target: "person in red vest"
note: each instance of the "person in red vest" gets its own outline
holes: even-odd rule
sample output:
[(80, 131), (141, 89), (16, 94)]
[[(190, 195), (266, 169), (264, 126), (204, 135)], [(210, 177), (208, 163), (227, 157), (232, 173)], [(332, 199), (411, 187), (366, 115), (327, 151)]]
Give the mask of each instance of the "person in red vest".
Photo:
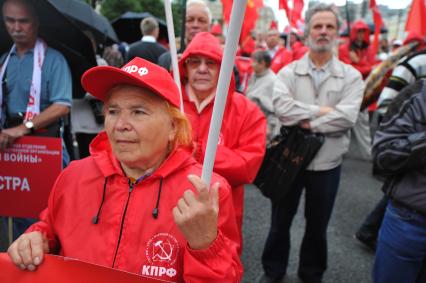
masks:
[(271, 66), (270, 68), (276, 73), (282, 68), (293, 61), (293, 56), (292, 52), (287, 50), (286, 48), (279, 45), (280, 34), (277, 29), (273, 29), (268, 32), (266, 38), (267, 51), (272, 59)]
[(339, 47), (339, 59), (344, 62), (351, 65), (357, 69), (362, 75), (364, 80), (368, 76), (372, 69), (373, 65), (375, 61), (375, 55), (372, 50), (370, 46), (370, 39), (369, 41), (370, 32), (367, 24), (363, 20), (359, 20), (354, 22), (351, 28), (349, 41)]

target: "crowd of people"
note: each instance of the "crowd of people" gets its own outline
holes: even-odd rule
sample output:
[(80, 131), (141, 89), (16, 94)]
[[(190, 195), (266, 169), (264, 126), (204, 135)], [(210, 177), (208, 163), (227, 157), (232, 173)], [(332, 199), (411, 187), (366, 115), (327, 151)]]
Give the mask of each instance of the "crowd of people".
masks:
[[(385, 45), (376, 55), (371, 48), (369, 26), (362, 20), (354, 21), (348, 39), (339, 45), (340, 16), (333, 5), (318, 3), (306, 10), (304, 34), (289, 29), (286, 45), (276, 28), (245, 42), (238, 51), (230, 84), (216, 154), (211, 184), (206, 184), (200, 177), (205, 153), (223, 53), (224, 36), (221, 28), (213, 25), (211, 12), (203, 0), (187, 1), (185, 25), (185, 46), (180, 47), (178, 58), (181, 92), (171, 76), (171, 53), (158, 42), (159, 26), (156, 18), (148, 17), (141, 22), (142, 39), (130, 45), (123, 57), (116, 47), (107, 48), (103, 58), (97, 54), (97, 66), (86, 71), (80, 80), (87, 95), (82, 99), (73, 99), (71, 72), (63, 55), (51, 47), (39, 36), (37, 12), (29, 0), (4, 0), (2, 8), (4, 24), (14, 44), (8, 52), (0, 56), (0, 104), (0, 151), (9, 147), (24, 135), (49, 136), (64, 139), (64, 120), (71, 124), (79, 149), (78, 158), (71, 163), (63, 140), (63, 170), (52, 188), (47, 207), (38, 219), (14, 218), (14, 241), (7, 251), (11, 259), (21, 270), (35, 271), (48, 252), (172, 282), (240, 282), (243, 274), (241, 259), (243, 245), (244, 185), (253, 183), (267, 149), (282, 126), (298, 126), (306, 131), (324, 134), (324, 143), (309, 165), (297, 175), (287, 195), (278, 201), (271, 199), (272, 213), (270, 228), (261, 258), (263, 271), (257, 282), (283, 282), (286, 276), (291, 244), (290, 229), (303, 192), (305, 197), (305, 231), (301, 246), (297, 274), (301, 281), (307, 283), (323, 282), (323, 276), (327, 269), (327, 230), (338, 191), (344, 154), (353, 154), (350, 144), (356, 144), (358, 158), (374, 163), (374, 173), (384, 180), (384, 197), (355, 234), (356, 238), (376, 252), (372, 274), (373, 282), (423, 282), (426, 256), (426, 208), (424, 182), (426, 87), (423, 80), (426, 63), (424, 38), (411, 33), (402, 45), (415, 41), (416, 49), (402, 59), (384, 81), (377, 105), (361, 110), (366, 83), (375, 66), (387, 58)], [(380, 113), (379, 125), (372, 139), (370, 127), (372, 112)], [(93, 40), (93, 50), (97, 53), (97, 44)]]

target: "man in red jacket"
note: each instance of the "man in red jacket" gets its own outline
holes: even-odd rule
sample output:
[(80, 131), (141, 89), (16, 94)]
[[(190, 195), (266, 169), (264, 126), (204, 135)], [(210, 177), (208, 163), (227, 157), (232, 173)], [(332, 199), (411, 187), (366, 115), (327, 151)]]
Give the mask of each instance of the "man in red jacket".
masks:
[(309, 48), (303, 44), (302, 40), (298, 33), (297, 34), (297, 30), (292, 30), (290, 34), (290, 43), (291, 49), (293, 53), (293, 60), (298, 60), (300, 59), (308, 52)]
[[(243, 213), (243, 185), (253, 181), (261, 164), (265, 150), (266, 132), (266, 120), (263, 114), (256, 105), (243, 95), (234, 91), (235, 84), (232, 79), (230, 84), (224, 116), (218, 144), (214, 167), (214, 171), (227, 179), (231, 186), (236, 217), (240, 230), (240, 239), (242, 240), (241, 232)], [(184, 105), (184, 110), (191, 122), (193, 133), (193, 139), (196, 145), (196, 159), (202, 164), (206, 147), (220, 67), (223, 52), (219, 42), (214, 36), (207, 32), (203, 32), (196, 35), (186, 49), (179, 62), (180, 75), (183, 80), (182, 88)]]
[(283, 67), (292, 62), (293, 58), (293, 54), (284, 47), (279, 45), (279, 32), (275, 29), (271, 29), (267, 34), (266, 39), (267, 51), (272, 59), (271, 66), (270, 68), (276, 73)]
[[(345, 63), (352, 65), (355, 68), (361, 73), (364, 80), (368, 77), (376, 61), (375, 56), (371, 47), (369, 38), (370, 34), (368, 25), (362, 20), (359, 20), (352, 23), (349, 42), (340, 46), (339, 51), (339, 59)], [(355, 148), (351, 146), (351, 148), (347, 156), (367, 161), (371, 160), (371, 138), (370, 133), (369, 118), (367, 110), (360, 111), (355, 127), (351, 130), (353, 134), (350, 142), (355, 144)]]
[(362, 20), (358, 20), (351, 25), (350, 37), (349, 41), (339, 47), (339, 59), (344, 62), (351, 65), (357, 69), (362, 75), (364, 80), (369, 74), (375, 62), (375, 55), (372, 51), (369, 38), (370, 32), (367, 24)]

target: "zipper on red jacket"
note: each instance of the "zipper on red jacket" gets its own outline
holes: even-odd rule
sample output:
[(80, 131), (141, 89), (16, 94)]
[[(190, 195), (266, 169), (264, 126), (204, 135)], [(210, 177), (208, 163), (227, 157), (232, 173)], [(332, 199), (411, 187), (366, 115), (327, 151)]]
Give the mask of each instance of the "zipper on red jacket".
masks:
[[(196, 130), (196, 135), (195, 139), (197, 148), (196, 149), (196, 154), (195, 158), (197, 161), (198, 162), (201, 158), (201, 153), (202, 151), (201, 146), (202, 142), (201, 138), (200, 129), (198, 126)], [(199, 125), (200, 125), (201, 115), (201, 113), (198, 113), (198, 110), (195, 111), (197, 111), (197, 115), (196, 117), (197, 119), (196, 124)]]
[(128, 206), (129, 200), (134, 187), (135, 183), (129, 180), (129, 191), (128, 196), (124, 210), (121, 222), (120, 231), (116, 249), (114, 256), (113, 265), (112, 263), (112, 268), (114, 268), (115, 264), (116, 258), (120, 244), (123, 230), (124, 223)]

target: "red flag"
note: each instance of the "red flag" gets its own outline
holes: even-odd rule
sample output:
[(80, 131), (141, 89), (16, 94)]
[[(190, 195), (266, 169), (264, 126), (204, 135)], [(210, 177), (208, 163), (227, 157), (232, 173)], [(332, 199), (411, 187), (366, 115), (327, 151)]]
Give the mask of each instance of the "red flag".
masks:
[(291, 12), (292, 12), (290, 8), (288, 6), (287, 0), (279, 0), (279, 9), (284, 10), (285, 10), (287, 17), (290, 23)]
[(231, 11), (232, 9), (233, 0), (222, 0), (223, 12), (223, 16), (226, 23), (229, 24)]
[(424, 0), (413, 0), (410, 11), (408, 15), (405, 30), (408, 32), (414, 32), (422, 36), (426, 36), (426, 25), (424, 24), (424, 20), (426, 16), (426, 9), (425, 5)]
[(304, 0), (294, 0), (293, 3), (293, 9), (291, 13), (291, 26), (296, 27), (298, 27), (298, 22), (302, 20), (302, 12), (304, 5)]
[[(242, 27), (240, 38), (240, 42), (246, 38), (254, 28), (258, 17), (258, 9), (263, 6), (263, 0), (248, 0), (247, 3), (245, 14)], [(233, 0), (222, 0), (224, 20), (228, 25), (230, 21), (230, 17), (232, 9)]]
[(383, 21), (378, 7), (375, 0), (370, 0), (370, 2), (369, 6), (372, 11), (373, 15), (373, 19), (375, 27), (374, 38), (372, 49), (373, 54), (377, 54), (377, 53), (379, 46), (379, 38), (380, 30), (383, 24)]
[(279, 0), (279, 9), (281, 9), (285, 10), (287, 18), (289, 22), (289, 25), (293, 27), (298, 27), (299, 25), (299, 21), (303, 20), (302, 19), (302, 12), (304, 5), (304, 0), (293, 0), (293, 9), (289, 8), (287, 0)]
[[(248, 0), (247, 3), (245, 14), (242, 27), (240, 38), (240, 42), (246, 38), (254, 28), (258, 17), (258, 9), (263, 6), (263, 0)], [(226, 23), (229, 24), (232, 8), (233, 0), (222, 0), (224, 18)]]

